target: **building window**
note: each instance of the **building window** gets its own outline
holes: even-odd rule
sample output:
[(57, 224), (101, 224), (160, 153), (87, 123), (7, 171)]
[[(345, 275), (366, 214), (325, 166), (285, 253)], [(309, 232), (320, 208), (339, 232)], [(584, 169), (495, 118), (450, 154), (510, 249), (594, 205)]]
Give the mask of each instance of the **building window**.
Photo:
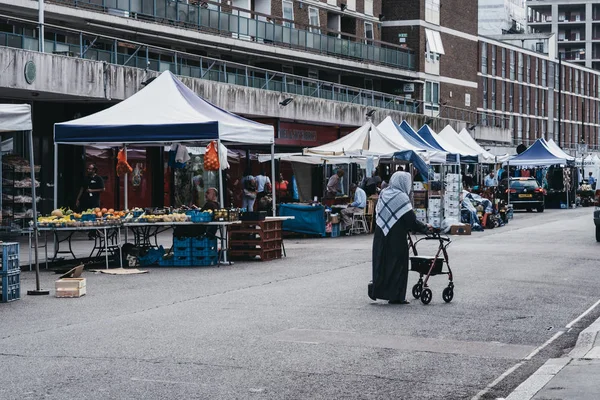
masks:
[(540, 114), (541, 116), (545, 116), (546, 114), (546, 107), (545, 103), (546, 95), (546, 89), (542, 89), (541, 94), (541, 110)]
[(523, 82), (523, 53), (519, 53), (518, 56), (518, 79), (519, 82)]
[(509, 83), (509, 112), (514, 112), (514, 100), (513, 102), (514, 96), (514, 85), (513, 83)]
[(293, 22), (289, 22), (294, 20), (293, 5), (293, 1), (283, 0), (283, 18), (286, 20), (290, 20), (288, 21), (284, 21), (283, 25), (290, 28), (293, 28), (294, 26)]
[(506, 111), (506, 82), (502, 81), (501, 84), (501, 109), (503, 112)]
[(321, 30), (319, 29), (320, 25), (319, 11), (317, 8), (313, 7), (309, 7), (308, 9), (309, 17), (309, 25), (311, 25), (309, 28), (310, 32), (320, 34)]
[(542, 60), (542, 83), (541, 85), (545, 87), (547, 86), (547, 65), (545, 60)]
[(372, 45), (374, 37), (373, 32), (373, 24), (370, 22), (366, 22), (364, 23), (365, 43), (371, 45)]
[(487, 96), (488, 86), (488, 79), (485, 77), (482, 78), (483, 97), (483, 108), (486, 109), (488, 108)]
[(585, 94), (584, 89), (585, 73), (584, 71), (580, 71), (581, 76), (580, 79), (580, 92), (583, 96)]
[(510, 66), (509, 64), (510, 72), (510, 80), (515, 80), (515, 55), (514, 51), (511, 50), (510, 53)]
[(502, 78), (506, 78), (506, 49), (504, 48), (502, 48), (502, 56), (501, 61), (502, 59), (501, 66), (501, 74)]
[(425, 21), (438, 25), (440, 24), (440, 0), (425, 0)]
[(492, 56), (491, 75), (494, 76), (496, 75), (496, 46), (494, 45), (491, 46)]
[(537, 57), (535, 60), (535, 79), (534, 84), (539, 85), (539, 60)]
[(575, 77), (574, 90), (575, 94), (579, 94), (579, 75), (578, 71), (575, 71)]
[[(525, 131), (524, 129), (525, 140), (528, 140), (530, 136), (529, 129), (530, 131), (530, 120), (529, 118), (525, 118)], [(528, 145), (530, 144), (528, 143), (527, 143)]]
[(517, 138), (520, 142), (522, 140), (523, 134), (523, 121), (522, 117), (518, 117), (517, 120)]
[(492, 79), (490, 83), (491, 85), (491, 109), (495, 111), (496, 109), (496, 81)]
[(539, 94), (539, 90), (536, 88), (532, 89), (535, 93), (534, 102), (534, 115), (537, 116), (538, 116), (538, 106)]
[(373, 16), (373, 0), (364, 0), (364, 12), (366, 15)]
[(430, 110), (430, 111), (439, 109), (439, 82), (433, 82), (427, 81), (425, 85), (425, 106), (426, 110)]
[(526, 58), (526, 82), (529, 83), (530, 83), (531, 79), (530, 80), (531, 74), (531, 59), (528, 55)]
[(524, 87), (524, 89), (526, 94), (525, 113), (526, 114), (530, 114), (530, 96), (531, 88), (529, 87)]
[(522, 114), (523, 114), (523, 87), (522, 85), (518, 85), (519, 87), (519, 113)]
[(484, 75), (488, 73), (487, 64), (487, 44), (484, 42), (482, 42), (481, 47), (481, 71)]

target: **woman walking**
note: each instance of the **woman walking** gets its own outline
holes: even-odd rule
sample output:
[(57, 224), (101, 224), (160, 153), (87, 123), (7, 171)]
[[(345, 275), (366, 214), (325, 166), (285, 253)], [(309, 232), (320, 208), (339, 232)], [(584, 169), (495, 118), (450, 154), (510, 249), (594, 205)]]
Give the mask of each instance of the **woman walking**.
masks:
[(409, 196), (411, 189), (411, 178), (408, 172), (395, 172), (391, 178), (388, 187), (381, 191), (376, 208), (376, 227), (374, 235), (372, 259), (373, 267), (373, 275), (372, 282), (369, 286), (369, 297), (374, 300), (379, 299), (388, 300), (390, 304), (407, 304), (406, 295), (409, 266), (409, 260), (407, 238), (409, 231), (427, 232), (431, 227), (418, 221), (412, 207)]

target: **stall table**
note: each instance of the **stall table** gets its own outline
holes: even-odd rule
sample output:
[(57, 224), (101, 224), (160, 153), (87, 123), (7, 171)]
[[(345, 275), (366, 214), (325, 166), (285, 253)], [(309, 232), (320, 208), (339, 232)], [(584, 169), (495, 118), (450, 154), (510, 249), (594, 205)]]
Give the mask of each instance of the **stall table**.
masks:
[(325, 227), (325, 208), (321, 205), (306, 205), (294, 203), (290, 204), (280, 204), (279, 211), (279, 215), (283, 217), (293, 217), (293, 219), (283, 221), (282, 230), (284, 231), (308, 234), (316, 234), (323, 237), (326, 236)]

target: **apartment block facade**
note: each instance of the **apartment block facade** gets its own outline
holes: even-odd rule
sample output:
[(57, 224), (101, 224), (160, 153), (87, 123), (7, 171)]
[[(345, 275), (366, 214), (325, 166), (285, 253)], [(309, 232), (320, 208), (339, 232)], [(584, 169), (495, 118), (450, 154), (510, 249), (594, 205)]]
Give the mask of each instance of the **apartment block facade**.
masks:
[(563, 59), (595, 69), (600, 69), (600, 3), (595, 0), (527, 0), (526, 5), (528, 9), (528, 28), (537, 32), (546, 33), (552, 32), (557, 35), (557, 52)]
[(511, 129), (513, 136), (513, 143), (529, 145), (539, 137), (552, 138), (564, 148), (576, 149), (578, 144), (585, 143), (592, 149), (598, 150), (600, 126), (600, 72), (569, 62), (562, 62), (559, 69), (559, 61), (542, 54), (499, 41), (482, 37), (479, 44), (479, 90), (481, 102), (478, 110), (487, 114), (485, 124)]

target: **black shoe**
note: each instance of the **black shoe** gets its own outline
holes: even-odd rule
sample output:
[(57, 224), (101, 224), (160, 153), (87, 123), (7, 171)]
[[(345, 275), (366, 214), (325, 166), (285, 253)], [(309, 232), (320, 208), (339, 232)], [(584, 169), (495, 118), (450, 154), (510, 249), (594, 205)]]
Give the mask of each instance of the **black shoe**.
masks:
[(368, 296), (371, 300), (376, 301), (377, 301), (377, 297), (376, 299), (373, 295), (373, 284), (371, 281), (368, 285)]
[(388, 301), (388, 304), (410, 304), (410, 302), (406, 300), (401, 301), (395, 300), (392, 300)]

